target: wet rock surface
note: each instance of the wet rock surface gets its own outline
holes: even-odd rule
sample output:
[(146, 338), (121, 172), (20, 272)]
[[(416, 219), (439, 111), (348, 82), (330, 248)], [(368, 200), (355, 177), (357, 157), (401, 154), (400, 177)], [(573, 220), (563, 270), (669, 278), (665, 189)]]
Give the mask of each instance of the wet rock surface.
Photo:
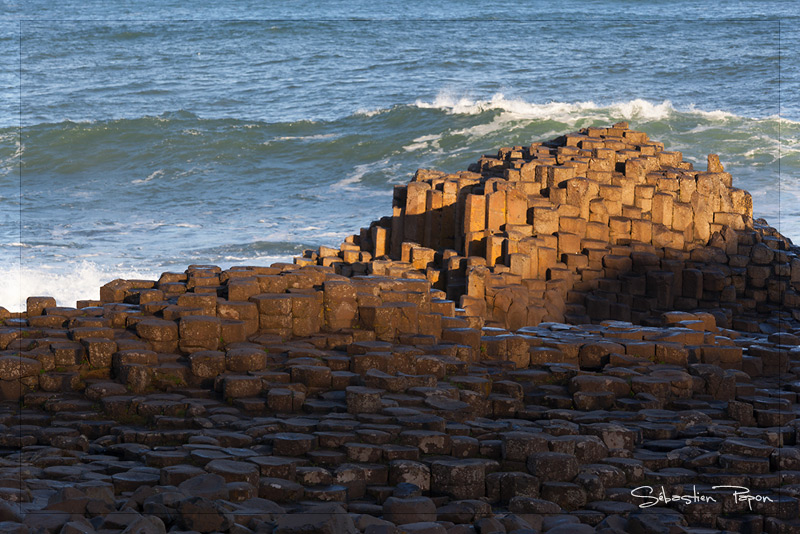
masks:
[(420, 170), (412, 183), (395, 194), (395, 214), (334, 249), (322, 248), (291, 264), (228, 269), (199, 265), (152, 280), (116, 280), (101, 288), (101, 299), (65, 309), (48, 297), (30, 297), (26, 313), (5, 313), (0, 339), (0, 532), (111, 533), (191, 532), (270, 533), (792, 532), (800, 530), (800, 464), (797, 393), (800, 389), (800, 324), (795, 301), (800, 284), (800, 259), (790, 242), (753, 218), (747, 194), (733, 189), (717, 158), (709, 158), (709, 172), (696, 172), (677, 154), (622, 125), (590, 129), (551, 142), (503, 149), (456, 176)]

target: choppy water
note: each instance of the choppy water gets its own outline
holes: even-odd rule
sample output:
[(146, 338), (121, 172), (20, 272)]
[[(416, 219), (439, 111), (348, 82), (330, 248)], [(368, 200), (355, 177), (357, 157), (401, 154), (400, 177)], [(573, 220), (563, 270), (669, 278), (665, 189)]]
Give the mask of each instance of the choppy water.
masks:
[(709, 10), (705, 2), (642, 3), (597, 1), (563, 5), (471, 2), (457, 4), (329, 2), (298, 9), (296, 2), (248, 3), (220, 7), (203, 1), (189, 9), (178, 3), (143, 1), (109, 8), (97, 2), (5, 2), (0, 28), (0, 291), (0, 305), (16, 310), (27, 295), (50, 294), (66, 306), (81, 298), (97, 298), (99, 285), (115, 277), (146, 277), (193, 263), (268, 264), (320, 244), (337, 245), (343, 237), (390, 211), (392, 184), (405, 182), (419, 166), (458, 171), (496, 147), (547, 139), (581, 127), (625, 120), (702, 166), (708, 153), (718, 153), (737, 186), (752, 191), (756, 212), (789, 236), (800, 239), (800, 72), (798, 59), (800, 18), (792, 2), (739, 2)]

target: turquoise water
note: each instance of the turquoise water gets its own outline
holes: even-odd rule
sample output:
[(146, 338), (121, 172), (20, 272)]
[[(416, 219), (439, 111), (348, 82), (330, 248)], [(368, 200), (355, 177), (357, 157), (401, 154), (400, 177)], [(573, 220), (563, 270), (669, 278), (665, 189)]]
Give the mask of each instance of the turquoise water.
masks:
[(709, 8), (706, 2), (586, 2), (571, 4), (493, 2), (427, 3), (325, 2), (299, 8), (296, 2), (243, 2), (217, 8), (212, 2), (130, 2), (114, 4), (67, 2), (4, 2), (0, 26), (0, 222), (0, 305), (15, 310), (28, 294), (50, 294), (66, 306), (81, 298), (97, 298), (99, 285), (116, 277), (147, 277), (192, 263), (267, 264), (322, 244), (332, 245), (390, 211), (392, 184), (404, 183), (419, 166), (456, 171), (501, 146), (547, 139), (581, 127), (625, 120), (701, 165), (708, 153), (718, 153), (737, 186), (752, 191), (756, 212), (792, 238), (800, 239), (800, 98), (798, 59), (800, 18), (792, 2), (740, 2)]

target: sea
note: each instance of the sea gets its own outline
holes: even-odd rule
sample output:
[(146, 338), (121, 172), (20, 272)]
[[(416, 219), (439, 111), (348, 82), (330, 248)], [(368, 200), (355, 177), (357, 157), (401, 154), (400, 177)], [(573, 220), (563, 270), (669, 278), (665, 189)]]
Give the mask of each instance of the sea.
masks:
[(393, 185), (407, 182), (418, 167), (455, 172), (500, 147), (546, 140), (583, 127), (626, 121), (704, 169), (708, 153), (717, 153), (736, 186), (752, 192), (755, 214), (800, 242), (800, 10), (794, 0), (712, 2), (681, 0), (657, 2), (590, 0), (580, 2), (460, 1), (334, 1), (246, 0), (237, 2), (157, 0), (107, 2), (98, 0), (1, 0), (0, 5), (0, 305), (11, 311), (23, 310), (26, 296), (50, 295), (62, 306), (99, 297), (99, 286), (115, 278), (154, 278), (164, 271), (184, 271), (189, 264), (269, 265), (321, 245), (336, 246), (347, 236), (390, 212)]

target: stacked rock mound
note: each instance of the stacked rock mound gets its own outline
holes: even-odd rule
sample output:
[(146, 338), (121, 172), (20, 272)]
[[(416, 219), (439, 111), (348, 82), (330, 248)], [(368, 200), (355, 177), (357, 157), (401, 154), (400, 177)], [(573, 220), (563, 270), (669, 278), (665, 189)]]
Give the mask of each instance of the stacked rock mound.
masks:
[(707, 172), (698, 171), (677, 152), (664, 151), (663, 143), (651, 141), (645, 133), (630, 130), (625, 122), (609, 128), (589, 128), (543, 143), (503, 148), (495, 155), (483, 156), (469, 171), (453, 174), (420, 169), (410, 184), (395, 187), (392, 217), (385, 217), (348, 239), (339, 250), (324, 247), (306, 254), (305, 262), (334, 266), (342, 273), (370, 273), (425, 278), (473, 315), (485, 317), (488, 322), (513, 329), (546, 321), (565, 321), (575, 324), (611, 319), (644, 323), (661, 311), (707, 309), (724, 322), (736, 317), (738, 330), (758, 327), (742, 315), (751, 312), (763, 313), (799, 307), (800, 261), (797, 248), (762, 221), (753, 221), (751, 194), (733, 187), (731, 174), (724, 172), (717, 156), (709, 155)]
[(24, 313), (0, 313), (0, 532), (164, 532), (432, 534), (605, 532), (794, 532), (800, 530), (800, 421), (796, 396), (800, 388), (800, 329), (792, 303), (797, 277), (796, 249), (773, 229), (752, 220), (748, 194), (730, 189), (730, 179), (711, 157), (709, 173), (696, 173), (675, 154), (620, 124), (529, 147), (500, 150), (500, 158), (482, 158), (472, 171), (454, 176), (420, 171), (406, 189), (397, 189), (395, 213), (334, 250), (323, 248), (291, 264), (221, 268), (199, 265), (152, 280), (116, 280), (100, 288), (100, 299), (60, 308), (51, 297), (30, 297)]

